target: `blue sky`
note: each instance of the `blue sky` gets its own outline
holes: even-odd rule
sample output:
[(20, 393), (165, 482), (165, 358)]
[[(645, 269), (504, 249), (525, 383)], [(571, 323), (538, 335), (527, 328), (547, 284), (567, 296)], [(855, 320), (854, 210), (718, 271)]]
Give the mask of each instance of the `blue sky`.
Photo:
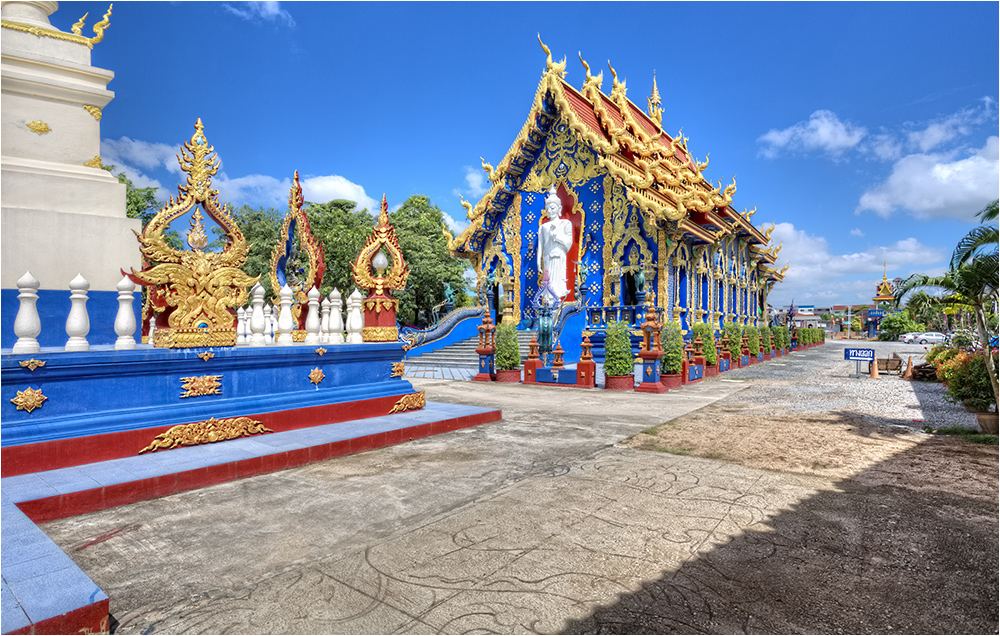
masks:
[[(109, 86), (116, 94), (102, 118), (102, 158), (125, 169), (139, 186), (161, 186), (164, 198), (181, 181), (175, 154), (199, 116), (223, 163), (215, 182), (223, 202), (285, 208), (292, 173), (299, 169), (307, 201), (350, 198), (371, 209), (384, 192), (393, 207), (413, 194), (425, 194), (450, 216), (457, 230), (466, 224), (458, 195), (475, 202), (486, 190), (479, 157), (497, 165), (523, 125), (545, 63), (538, 32), (556, 59), (568, 57), (567, 81), (579, 88), (585, 75), (577, 52), (597, 71), (611, 61), (634, 103), (645, 107), (655, 70), (668, 133), (682, 128), (697, 159), (711, 153), (706, 178), (738, 183), (733, 207), (758, 209), (752, 221), (761, 226), (777, 223), (771, 241), (784, 243), (778, 264), (792, 263), (785, 282), (775, 287), (770, 302), (825, 305), (869, 301), (887, 263), (888, 277), (942, 272), (955, 243), (974, 225), (974, 213), (998, 196), (999, 4), (991, 2), (965, 3), (360, 3), (118, 2), (103, 41), (95, 46), (92, 62), (117, 74)], [(89, 10), (87, 33), (108, 7), (104, 2), (62, 2), (50, 21), (63, 31)]]

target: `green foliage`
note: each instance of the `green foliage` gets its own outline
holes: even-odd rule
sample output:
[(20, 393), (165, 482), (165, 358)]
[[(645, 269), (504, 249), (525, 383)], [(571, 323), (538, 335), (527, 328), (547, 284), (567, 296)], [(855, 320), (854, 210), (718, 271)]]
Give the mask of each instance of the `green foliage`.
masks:
[(682, 369), (684, 344), (680, 324), (672, 320), (668, 320), (663, 326), (661, 333), (661, 343), (665, 352), (664, 356), (661, 360), (661, 373), (674, 375), (681, 373)]
[(756, 357), (760, 350), (759, 330), (754, 326), (750, 325), (743, 326), (743, 332), (748, 338), (748, 346), (750, 353), (750, 355)]
[(925, 426), (925, 432), (930, 432), (940, 435), (956, 435), (961, 437), (965, 441), (972, 443), (997, 446), (1000, 442), (1000, 436), (993, 434), (985, 434), (974, 429), (958, 427), (949, 427), (937, 429), (931, 429)]
[(415, 195), (408, 198), (399, 209), (389, 214), (389, 221), (394, 226), (402, 251), (411, 271), (406, 288), (400, 295), (399, 321), (416, 322), (418, 310), (424, 309), (429, 317), (434, 306), (445, 301), (444, 283), (449, 283), (456, 292), (465, 289), (464, 274), (468, 266), (465, 260), (451, 256), (447, 248), (447, 241), (442, 231), (444, 224), (444, 213), (425, 196)]
[(375, 218), (365, 209), (358, 210), (356, 202), (348, 200), (334, 200), (324, 203), (306, 203), (304, 207), (313, 233), (319, 242), (323, 245), (325, 256), (325, 270), (321, 292), (325, 297), (336, 287), (346, 298), (355, 284), (351, 266), (364, 246), (376, 222)]
[(712, 326), (706, 323), (695, 323), (692, 328), (693, 338), (701, 337), (703, 345), (702, 352), (705, 359), (705, 364), (710, 365), (717, 364), (717, 356), (716, 343)]
[(742, 336), (742, 326), (735, 323), (724, 323), (723, 328), (725, 336), (729, 338), (729, 350), (732, 360), (738, 360), (741, 358)]
[(863, 331), (863, 324), (860, 316), (854, 316), (851, 321), (851, 330), (854, 332), (859, 333)]
[(938, 376), (942, 379), (948, 390), (948, 398), (952, 401), (963, 404), (976, 411), (988, 411), (991, 405), (995, 403), (993, 391), (990, 381), (990, 373), (985, 356), (961, 351), (942, 362), (939, 358), (937, 364)]
[[(244, 205), (229, 212), (250, 247), (246, 263), (241, 269), (250, 276), (260, 276), (260, 283), (265, 289), (265, 299), (269, 299), (276, 295), (276, 290), (272, 290), (269, 274), (271, 253), (277, 241), (283, 221), (284, 214), (273, 208), (254, 208)], [(213, 227), (217, 236), (221, 228)]]
[[(881, 331), (880, 340), (889, 340), (896, 341), (901, 334), (911, 332), (921, 332), (926, 331), (926, 325), (913, 321), (908, 310), (903, 310), (898, 312), (886, 315), (881, 322)], [(883, 338), (886, 334), (888, 337)]]
[(787, 349), (790, 343), (789, 336), (788, 327), (784, 326), (778, 326), (771, 328), (775, 336), (775, 344), (778, 349)]
[(116, 165), (102, 165), (101, 168), (113, 174), (121, 184), (126, 185), (126, 211), (128, 218), (141, 219), (143, 229), (154, 216), (159, 205), (156, 200), (156, 187), (137, 188), (124, 172), (114, 173)]
[(607, 326), (605, 344), (604, 372), (606, 376), (622, 376), (634, 374), (634, 358), (631, 345), (629, 323), (624, 322), (610, 321)]
[(497, 370), (515, 370), (520, 368), (521, 362), (519, 346), (516, 328), (513, 324), (502, 324), (497, 328), (496, 335), (496, 345), (495, 364)]

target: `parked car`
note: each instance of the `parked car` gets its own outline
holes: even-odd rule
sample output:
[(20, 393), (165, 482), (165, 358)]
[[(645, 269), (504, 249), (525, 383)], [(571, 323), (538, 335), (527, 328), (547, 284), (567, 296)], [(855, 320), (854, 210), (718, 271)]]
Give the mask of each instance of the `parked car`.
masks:
[(921, 344), (937, 344), (944, 343), (949, 339), (945, 334), (938, 332), (925, 332), (916, 335), (911, 342), (915, 342)]
[(898, 337), (898, 341), (906, 343), (913, 343), (913, 337), (920, 335), (921, 332), (909, 332), (902, 334)]

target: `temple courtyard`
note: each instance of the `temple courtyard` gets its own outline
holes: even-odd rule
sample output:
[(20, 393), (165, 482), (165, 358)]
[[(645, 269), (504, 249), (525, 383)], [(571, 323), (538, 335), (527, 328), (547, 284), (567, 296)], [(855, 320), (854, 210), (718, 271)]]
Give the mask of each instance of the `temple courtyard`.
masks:
[[(843, 343), (834, 342), (659, 395), (442, 380), (413, 380), (430, 400), (503, 409), (503, 420), (346, 457), (44, 524), (42, 528), (111, 597), (112, 631), (119, 633), (743, 633), (995, 633), (998, 626), (998, 448), (923, 432), (923, 427), (975, 426), (974, 416), (945, 401), (940, 384), (907, 382), (896, 376), (849, 378), (855, 364), (843, 360)], [(923, 346), (865, 342), (882, 357), (893, 351), (920, 359)]]

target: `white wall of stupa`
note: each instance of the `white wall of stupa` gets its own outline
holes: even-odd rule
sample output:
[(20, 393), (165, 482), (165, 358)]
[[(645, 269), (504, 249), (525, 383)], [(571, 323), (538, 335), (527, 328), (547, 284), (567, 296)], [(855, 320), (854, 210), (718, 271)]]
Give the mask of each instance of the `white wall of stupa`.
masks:
[[(0, 115), (0, 165), (2, 169), (0, 233), (0, 286), (5, 290), (16, 289), (16, 281), (29, 269), (44, 290), (64, 290), (79, 272), (91, 283), (91, 292), (112, 292), (122, 277), (120, 270), (141, 265), (138, 245), (132, 230), (141, 230), (140, 221), (126, 218), (125, 187), (100, 166), (100, 113), (115, 96), (107, 87), (115, 73), (91, 65), (91, 48), (78, 36), (55, 29), (47, 18), (59, 7), (57, 2), (2, 1), (0, 15), (3, 21), (0, 68), (2, 83)], [(100, 17), (91, 16), (88, 30)]]

